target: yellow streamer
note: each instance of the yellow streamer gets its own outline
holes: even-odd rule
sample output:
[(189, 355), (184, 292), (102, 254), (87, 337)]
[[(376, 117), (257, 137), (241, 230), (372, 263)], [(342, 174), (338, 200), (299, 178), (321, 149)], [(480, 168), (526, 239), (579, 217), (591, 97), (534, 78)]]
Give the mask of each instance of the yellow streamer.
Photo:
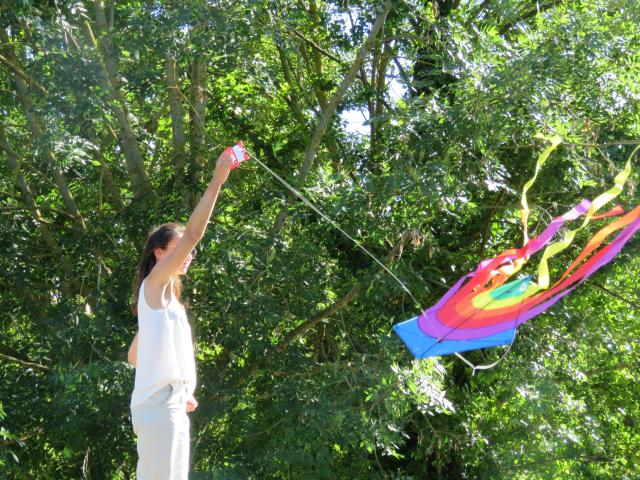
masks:
[(538, 273), (538, 281), (530, 284), (525, 296), (527, 298), (539, 291), (548, 288), (550, 283), (548, 261), (552, 257), (566, 249), (572, 242), (577, 232), (583, 229), (590, 221), (597, 211), (616, 197), (622, 192), (625, 183), (631, 172), (631, 160), (638, 149), (637, 147), (629, 157), (626, 163), (625, 168), (618, 173), (614, 180), (614, 186), (600, 195), (592, 202), (591, 206), (585, 215), (583, 223), (577, 228), (568, 232), (564, 235), (563, 239), (546, 247), (539, 264)]
[(527, 192), (536, 180), (538, 173), (552, 151), (562, 142), (562, 138), (557, 135), (550, 137), (546, 137), (540, 133), (539, 133), (534, 136), (551, 142), (551, 145), (546, 148), (537, 160), (534, 176), (527, 182), (523, 188), (521, 200), (522, 207), (521, 214), (521, 218), (523, 226), (523, 234), (524, 240), (523, 245), (529, 241), (528, 232), (528, 219), (530, 211), (528, 205), (526, 196)]

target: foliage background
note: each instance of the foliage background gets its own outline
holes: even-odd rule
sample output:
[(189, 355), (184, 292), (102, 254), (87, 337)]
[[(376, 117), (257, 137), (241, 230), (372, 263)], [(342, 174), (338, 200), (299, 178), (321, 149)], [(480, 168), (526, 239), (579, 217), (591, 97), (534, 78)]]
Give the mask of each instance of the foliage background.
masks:
[[(0, 475), (4, 478), (134, 478), (136, 454), (128, 407), (134, 372), (124, 361), (137, 324), (128, 307), (138, 252), (151, 226), (173, 220), (186, 221), (224, 146), (242, 138), (253, 154), (297, 187), (394, 270), (424, 306), (432, 304), (458, 277), (484, 259), (521, 241), (517, 197), (544, 145), (532, 139), (535, 132), (558, 133), (566, 140), (546, 165), (530, 196), (534, 232), (577, 200), (606, 189), (640, 137), (640, 6), (624, 0), (473, 1), (469, 0), (344, 1), (52, 1), (2, 1), (0, 8), (0, 311)], [(392, 325), (419, 313), (419, 307), (361, 251), (288, 193), (253, 161), (231, 174), (185, 286), (197, 342), (200, 408), (192, 416), (193, 478), (634, 479), (640, 470), (639, 333), (640, 239), (633, 239), (617, 260), (553, 309), (522, 327), (511, 352), (498, 367), (475, 376), (455, 358), (415, 361), (391, 331)], [(637, 203), (637, 167), (620, 201), (629, 207)], [(474, 363), (493, 362), (503, 353), (499, 349), (468, 353)], [(583, 233), (572, 252), (552, 263), (556, 274), (590, 233)], [(366, 125), (358, 133), (345, 120), (362, 111)]]

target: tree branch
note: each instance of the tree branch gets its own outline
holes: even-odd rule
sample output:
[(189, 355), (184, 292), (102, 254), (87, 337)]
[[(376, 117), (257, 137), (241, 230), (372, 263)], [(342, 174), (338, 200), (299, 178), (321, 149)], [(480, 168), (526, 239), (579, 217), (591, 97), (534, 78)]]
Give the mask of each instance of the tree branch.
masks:
[[(267, 352), (239, 377), (238, 383), (241, 384), (254, 375), (278, 353), (282, 352), (290, 345), (305, 334), (318, 323), (332, 315), (353, 301), (361, 292), (364, 285), (364, 279), (354, 285), (348, 292), (330, 306), (315, 315), (290, 332), (276, 347)], [(382, 262), (386, 267), (396, 258), (401, 256), (405, 246), (409, 241), (414, 242), (420, 238), (420, 233), (414, 229), (405, 233), (387, 254)]]
[[(318, 313), (295, 329), (281, 342), (277, 345), (276, 350), (281, 352), (321, 321), (329, 317), (353, 301), (360, 293), (364, 285), (362, 282), (357, 282), (349, 291), (349, 292), (325, 309)], [(405, 246), (408, 242), (415, 239), (419, 234), (417, 231), (413, 230), (404, 234), (388, 253), (382, 262), (386, 267), (392, 262), (394, 258), (401, 256)]]
[[(341, 101), (355, 78), (365, 58), (369, 53), (375, 42), (377, 36), (385, 21), (387, 15), (391, 8), (392, 4), (389, 0), (384, 6), (373, 25), (368, 37), (359, 52), (349, 71), (345, 76), (337, 90), (333, 95), (323, 111), (319, 122), (315, 129), (309, 146), (306, 152), (304, 161), (294, 181), (294, 186), (299, 189), (304, 183), (311, 169), (312, 165), (325, 133), (340, 101)], [(287, 201), (276, 217), (274, 224), (271, 243), (267, 250), (267, 256), (274, 247), (286, 221), (289, 207), (293, 202), (295, 198), (293, 194), (289, 194)], [(254, 279), (260, 276), (256, 275)]]
[(517, 18), (506, 23), (501, 26), (498, 31), (500, 35), (504, 35), (508, 33), (511, 29), (519, 23), (523, 21), (533, 17), (543, 12), (563, 3), (563, 0), (553, 0), (548, 3), (541, 5), (536, 4), (533, 8), (523, 13)]
[[(193, 180), (196, 185), (200, 183), (203, 177), (205, 137), (206, 93), (206, 80), (207, 66), (205, 61), (200, 54), (196, 54), (193, 61), (191, 68), (190, 104), (189, 109), (191, 117), (190, 120), (191, 163)], [(195, 196), (190, 199), (195, 202)]]
[(292, 33), (299, 38), (323, 55), (344, 67), (348, 66), (348, 64), (330, 52), (324, 49), (319, 45), (315, 42), (313, 40), (309, 39), (300, 32), (296, 30), (293, 30)]
[(301, 186), (308, 175), (320, 145), (323, 137), (339, 103), (342, 99), (353, 81), (365, 58), (369, 53), (375, 42), (376, 37), (383, 25), (387, 15), (391, 8), (391, 3), (389, 0), (385, 5), (375, 22), (365, 43), (360, 50), (355, 61), (327, 105), (327, 109), (323, 111), (320, 121), (315, 130), (309, 147), (306, 153), (304, 162), (296, 179), (296, 185)]
[(179, 187), (183, 182), (185, 163), (185, 136), (183, 119), (184, 115), (184, 110), (181, 99), (182, 95), (178, 83), (176, 76), (176, 60), (171, 55), (167, 54), (165, 58), (165, 76), (170, 109), (172, 133), (173, 152), (173, 156), (176, 184)]
[(48, 95), (49, 93), (40, 83), (33, 79), (27, 74), (26, 74), (22, 68), (14, 63), (8, 58), (1, 54), (0, 55), (0, 61), (10, 68), (12, 72), (22, 78), (24, 81), (40, 90), (43, 94)]
[(35, 368), (46, 371), (51, 371), (51, 368), (47, 366), (34, 362), (23, 360), (6, 354), (0, 353), (0, 359), (25, 366)]
[(0, 445), (4, 446), (11, 445), (17, 442), (25, 442), (30, 439), (37, 436), (41, 435), (44, 431), (43, 427), (38, 427), (36, 430), (28, 434), (24, 435), (20, 437), (16, 437), (5, 440), (0, 440)]
[(109, 94), (109, 106), (117, 120), (120, 127), (121, 137), (117, 139), (121, 144), (126, 162), (127, 169), (136, 197), (146, 197), (153, 191), (144, 164), (143, 157), (134, 132), (129, 120), (124, 97), (120, 91), (117, 67), (110, 50), (110, 43), (107, 33), (108, 28), (104, 10), (104, 2), (100, 0), (94, 0), (96, 15), (96, 26), (99, 40), (94, 36), (92, 28), (88, 21), (81, 22), (86, 42), (100, 53), (103, 86)]
[[(4, 128), (0, 124), (0, 149), (4, 151), (20, 188), (23, 202), (29, 210), (40, 232), (45, 243), (50, 250), (53, 256), (61, 259), (66, 284), (69, 291), (76, 293), (81, 291), (81, 287), (73, 270), (58, 243), (49, 229), (37, 205), (33, 194), (26, 180), (20, 171), (18, 157), (12, 148), (10, 143), (5, 133)], [(94, 312), (96, 307), (91, 300), (88, 302)], [(69, 212), (64, 212), (65, 215), (70, 215)]]
[[(47, 147), (43, 154), (44, 159), (53, 175), (54, 180), (60, 194), (67, 209), (73, 218), (78, 228), (82, 230), (86, 229), (85, 223), (74, 197), (69, 187), (68, 182), (62, 170), (58, 166), (53, 151), (48, 141)], [(43, 135), (43, 131), (40, 120), (34, 110), (33, 101), (28, 88), (27, 82), (20, 76), (16, 74), (14, 81), (17, 96), (22, 106), (25, 117), (31, 134), (34, 138), (38, 138)], [(12, 48), (9, 36), (7, 32), (4, 28), (0, 28), (0, 38), (7, 46), (4, 47), (4, 51), (7, 58), (15, 65), (20, 67), (20, 63), (18, 58)]]

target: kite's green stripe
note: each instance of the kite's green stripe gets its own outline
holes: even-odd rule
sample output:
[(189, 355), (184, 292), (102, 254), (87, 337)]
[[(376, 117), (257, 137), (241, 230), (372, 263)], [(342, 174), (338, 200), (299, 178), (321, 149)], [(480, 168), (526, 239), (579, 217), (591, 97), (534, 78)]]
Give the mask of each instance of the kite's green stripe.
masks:
[(527, 275), (527, 277), (505, 284), (501, 286), (490, 292), (492, 298), (496, 300), (506, 300), (512, 298), (523, 296), (527, 286), (531, 283), (531, 277)]

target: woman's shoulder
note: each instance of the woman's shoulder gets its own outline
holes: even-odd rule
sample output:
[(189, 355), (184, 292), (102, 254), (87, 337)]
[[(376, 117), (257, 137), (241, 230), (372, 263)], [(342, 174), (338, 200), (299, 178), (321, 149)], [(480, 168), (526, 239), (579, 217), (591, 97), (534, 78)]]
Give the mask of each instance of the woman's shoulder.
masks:
[[(147, 277), (142, 281), (139, 293), (139, 304), (143, 304), (148, 309), (155, 311), (165, 311), (173, 299), (173, 294), (171, 291), (172, 287), (171, 282), (167, 285), (157, 284)], [(164, 298), (167, 292), (169, 288), (169, 299)]]

